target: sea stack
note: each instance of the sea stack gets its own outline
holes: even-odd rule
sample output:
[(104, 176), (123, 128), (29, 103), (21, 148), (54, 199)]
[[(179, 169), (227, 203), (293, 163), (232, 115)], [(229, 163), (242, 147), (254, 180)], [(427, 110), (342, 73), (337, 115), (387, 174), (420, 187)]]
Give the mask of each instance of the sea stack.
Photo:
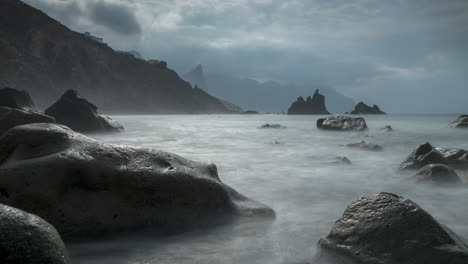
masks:
[(325, 104), (325, 96), (321, 95), (317, 89), (311, 99), (310, 95), (305, 101), (302, 96), (298, 98), (291, 106), (288, 110), (288, 115), (326, 115), (331, 114), (327, 110)]
[(357, 115), (368, 114), (386, 114), (385, 112), (381, 111), (379, 107), (376, 105), (375, 104), (371, 107), (368, 105), (362, 102), (359, 102), (355, 107), (353, 111), (349, 114)]

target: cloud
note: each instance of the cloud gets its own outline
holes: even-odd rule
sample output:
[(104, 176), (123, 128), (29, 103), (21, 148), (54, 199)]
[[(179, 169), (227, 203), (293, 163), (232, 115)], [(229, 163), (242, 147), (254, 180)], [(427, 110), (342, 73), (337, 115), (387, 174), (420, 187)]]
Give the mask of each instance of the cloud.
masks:
[(114, 32), (123, 35), (140, 34), (141, 30), (140, 26), (136, 18), (136, 15), (132, 11), (132, 7), (123, 5), (110, 2), (99, 1), (89, 8), (91, 9), (90, 16), (94, 22), (94, 23), (105, 26)]

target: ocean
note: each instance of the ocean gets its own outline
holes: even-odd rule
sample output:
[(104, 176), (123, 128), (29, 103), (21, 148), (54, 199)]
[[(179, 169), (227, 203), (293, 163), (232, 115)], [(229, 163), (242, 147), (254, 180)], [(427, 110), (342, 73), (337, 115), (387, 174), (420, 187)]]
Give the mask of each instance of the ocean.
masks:
[[(273, 208), (277, 215), (274, 221), (239, 221), (232, 224), (163, 237), (145, 233), (122, 234), (92, 242), (76, 242), (67, 244), (73, 263), (102, 264), (236, 263), (312, 263), (317, 251), (317, 241), (328, 234), (332, 226), (351, 202), (361, 196), (382, 192), (391, 192), (413, 200), (440, 222), (448, 226), (461, 236), (468, 239), (468, 186), (443, 187), (417, 183), (411, 179), (411, 174), (401, 174), (397, 170), (401, 162), (420, 144), (428, 142), (438, 147), (468, 149), (468, 130), (447, 127), (458, 115), (404, 115), (364, 116), (370, 129), (362, 132), (338, 132), (317, 130), (316, 125), (317, 116), (253, 115), (146, 115), (142, 116), (111, 116), (125, 126), (125, 132), (118, 134), (95, 134), (89, 136), (106, 142), (153, 148), (175, 153), (187, 158), (217, 164), (220, 179), (241, 193)], [(341, 145), (358, 142), (362, 140), (383, 146), (383, 151), (375, 152), (349, 148)], [(265, 123), (277, 123), (286, 127), (279, 129), (258, 129)], [(353, 165), (334, 164), (336, 156), (346, 156)], [(390, 124), (395, 131), (387, 132), (379, 129)], [(467, 183), (468, 172), (456, 171)]]

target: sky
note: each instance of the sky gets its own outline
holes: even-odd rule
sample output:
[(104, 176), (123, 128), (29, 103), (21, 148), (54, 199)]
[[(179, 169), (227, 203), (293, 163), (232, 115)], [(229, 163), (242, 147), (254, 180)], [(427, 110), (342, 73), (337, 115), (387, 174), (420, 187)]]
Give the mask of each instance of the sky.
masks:
[(289, 0), (123, 0), (24, 0), (72, 29), (81, 32), (88, 31), (102, 38), (112, 47), (119, 50), (136, 50), (146, 58), (167, 60), (169, 67), (182, 74), (199, 64), (204, 66), (205, 71), (217, 72), (263, 80), (272, 80), (284, 83), (327, 85), (356, 100), (378, 105), (389, 113), (455, 113), (468, 112), (468, 0)]

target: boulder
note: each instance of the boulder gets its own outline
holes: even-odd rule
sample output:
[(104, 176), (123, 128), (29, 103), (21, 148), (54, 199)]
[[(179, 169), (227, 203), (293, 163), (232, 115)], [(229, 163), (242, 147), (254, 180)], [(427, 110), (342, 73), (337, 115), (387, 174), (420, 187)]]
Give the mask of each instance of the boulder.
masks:
[(361, 102), (357, 104), (354, 109), (350, 114), (354, 115), (371, 114), (386, 114), (385, 112), (381, 111), (379, 107), (376, 105), (374, 105), (371, 107), (366, 104), (362, 102)]
[(450, 127), (459, 128), (468, 128), (468, 115), (461, 115), (454, 121), (450, 124)]
[(441, 164), (431, 164), (425, 166), (417, 171), (414, 177), (417, 181), (426, 182), (430, 182), (438, 184), (458, 184), (462, 183), (461, 179), (453, 169), (445, 165)]
[(0, 257), (1, 263), (10, 264), (66, 264), (70, 263), (64, 243), (54, 227), (39, 217), (25, 212), (21, 210), (0, 204)]
[(334, 130), (343, 131), (356, 130), (360, 131), (365, 130), (367, 129), (367, 125), (365, 120), (362, 118), (357, 118), (345, 116), (330, 116), (330, 117), (318, 119), (317, 122), (317, 128), (327, 130)]
[(258, 128), (265, 129), (271, 128), (276, 129), (281, 128), (285, 128), (285, 127), (279, 124), (272, 124), (266, 123), (268, 124), (265, 124)]
[(26, 110), (31, 110), (34, 108), (34, 104), (31, 97), (30, 96), (27, 92), (23, 90), (21, 91), (11, 88), (6, 87), (8, 88), (4, 88), (0, 89), (0, 106), (3, 107)]
[(360, 142), (347, 144), (346, 146), (349, 147), (354, 148), (358, 148), (366, 150), (375, 151), (382, 151), (383, 149), (382, 147), (376, 144), (366, 143), (368, 142), (362, 141)]
[(433, 147), (430, 143), (426, 143), (417, 147), (407, 158), (400, 166), (400, 169), (419, 169), (427, 165), (432, 164), (443, 164), (452, 167), (462, 169), (468, 169), (468, 151), (461, 149), (449, 149), (439, 148)]
[(389, 125), (387, 125), (379, 130), (387, 132), (393, 131), (393, 128)]
[(413, 202), (405, 198), (389, 193), (382, 193), (360, 198), (349, 205), (341, 218), (337, 220), (328, 236), (319, 241), (319, 246), (324, 249), (326, 254), (339, 255), (359, 263), (374, 264), (412, 264), (416, 263), (433, 264), (451, 263), (456, 264), (468, 263), (468, 248), (464, 241), (448, 228), (440, 224), (429, 214)]
[(117, 122), (106, 116), (101, 115), (97, 113), (97, 107), (85, 99), (80, 97), (77, 91), (69, 90), (62, 95), (60, 99), (46, 110), (44, 114), (54, 117), (57, 123), (65, 125), (78, 132), (105, 132), (122, 131), (123, 127)]
[(107, 144), (87, 137), (61, 125), (40, 123), (20, 126), (11, 129), (0, 138), (0, 186), (4, 193), (0, 197), (0, 202), (37, 214), (55, 226), (62, 236), (73, 237), (127, 230), (134, 230), (148, 228), (158, 231), (180, 231), (198, 226), (209, 226), (212, 222), (228, 220), (238, 216), (274, 216), (273, 210), (264, 205), (249, 199), (220, 181), (215, 164), (207, 164), (186, 159), (171, 153), (150, 149)]
[(305, 101), (301, 96), (294, 102), (292, 104), (288, 110), (288, 115), (308, 115), (312, 114), (317, 115), (326, 115), (331, 114), (327, 110), (325, 104), (325, 96), (321, 95), (317, 89), (311, 99), (310, 95)]
[(347, 157), (343, 156), (339, 156), (335, 158), (333, 163), (336, 164), (346, 165), (350, 165), (352, 164), (350, 160)]
[(25, 124), (38, 123), (55, 123), (55, 119), (51, 117), (35, 112), (31, 111), (26, 111), (18, 109), (14, 109), (6, 107), (0, 107), (0, 136), (9, 129), (16, 126)]

